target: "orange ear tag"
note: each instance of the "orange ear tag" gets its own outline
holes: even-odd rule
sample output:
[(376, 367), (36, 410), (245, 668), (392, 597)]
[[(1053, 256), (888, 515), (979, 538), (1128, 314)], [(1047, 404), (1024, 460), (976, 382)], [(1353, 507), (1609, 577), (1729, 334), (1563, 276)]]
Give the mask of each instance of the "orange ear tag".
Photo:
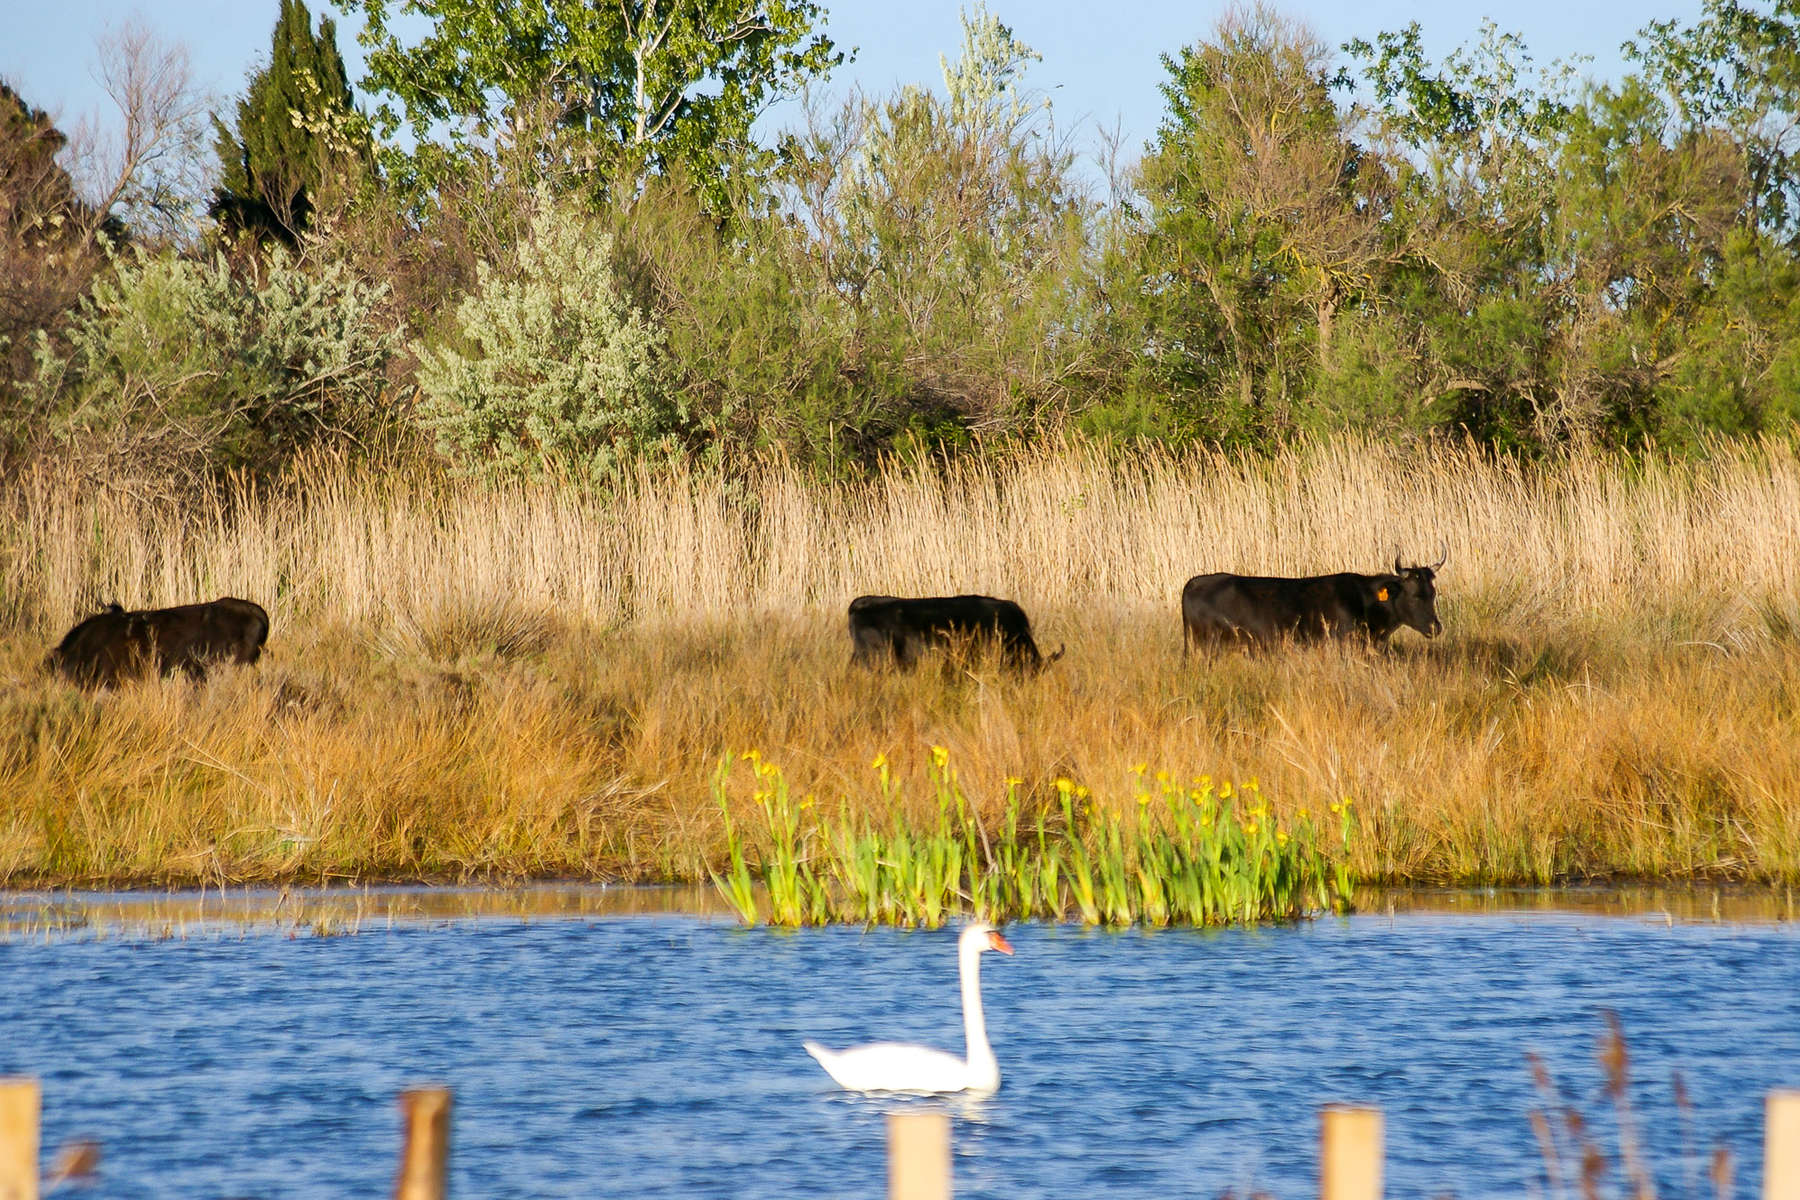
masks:
[(1389, 597), (1389, 588), (1383, 587), (1376, 592), (1376, 599), (1381, 602), (1386, 602)]

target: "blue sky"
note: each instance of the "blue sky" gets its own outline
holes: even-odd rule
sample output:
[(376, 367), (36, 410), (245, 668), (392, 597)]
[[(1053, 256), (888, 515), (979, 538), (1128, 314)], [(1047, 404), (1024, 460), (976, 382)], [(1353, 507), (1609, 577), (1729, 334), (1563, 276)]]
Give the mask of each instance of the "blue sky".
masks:
[[(1202, 36), (1226, 5), (1218, 0), (991, 0), (990, 8), (1044, 56), (1027, 80), (1052, 98), (1059, 126), (1076, 129), (1080, 145), (1095, 144), (1092, 128), (1121, 126), (1129, 157), (1153, 134), (1161, 113), (1159, 57)], [(138, 12), (161, 35), (187, 44), (199, 83), (227, 97), (240, 92), (247, 71), (265, 52), (277, 9), (276, 0), (35, 0), (10, 11), (0, 52), (0, 74), (31, 102), (56, 113), (67, 124), (104, 106), (92, 69), (96, 36)], [(1585, 71), (1609, 79), (1623, 71), (1618, 45), (1652, 19), (1695, 20), (1700, 0), (1589, 0), (1516, 0), (1483, 6), (1401, 0), (1368, 0), (1355, 4), (1318, 0), (1293, 0), (1275, 7), (1305, 21), (1333, 45), (1418, 20), (1434, 57), (1475, 39), (1484, 16), (1494, 15), (1503, 28), (1520, 33), (1539, 64), (1582, 53), (1593, 57)], [(938, 82), (940, 53), (954, 56), (960, 43), (959, 0), (826, 0), (828, 31), (841, 45), (858, 47), (857, 61), (835, 74), (828, 91), (856, 84), (876, 93), (903, 82)], [(356, 79), (361, 73), (360, 53), (351, 34), (357, 22), (340, 16), (340, 42)]]

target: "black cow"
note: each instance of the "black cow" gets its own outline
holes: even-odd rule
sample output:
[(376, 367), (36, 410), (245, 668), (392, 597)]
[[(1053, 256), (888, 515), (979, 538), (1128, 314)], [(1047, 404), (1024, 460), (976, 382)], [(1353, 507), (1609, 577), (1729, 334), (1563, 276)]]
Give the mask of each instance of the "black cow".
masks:
[(76, 625), (49, 654), (44, 667), (83, 687), (110, 687), (123, 680), (182, 671), (195, 681), (204, 680), (209, 662), (255, 663), (270, 631), (268, 615), (261, 605), (227, 596), (213, 601), (161, 609), (127, 611), (114, 602)]
[(1181, 607), (1186, 648), (1229, 642), (1265, 646), (1286, 638), (1301, 642), (1358, 636), (1380, 644), (1403, 624), (1433, 638), (1443, 629), (1435, 610), (1434, 574), (1447, 560), (1447, 553), (1434, 565), (1404, 567), (1396, 556), (1393, 574), (1370, 575), (1350, 573), (1295, 578), (1250, 576), (1220, 573), (1192, 577), (1183, 588)]
[(900, 667), (911, 669), (922, 649), (945, 645), (955, 638), (998, 638), (1005, 663), (1016, 670), (1037, 670), (1062, 656), (1062, 648), (1045, 660), (1034, 643), (1027, 616), (1017, 602), (980, 595), (909, 598), (867, 594), (853, 599), (849, 606), (849, 629), (853, 644), (853, 663), (872, 667), (890, 659)]

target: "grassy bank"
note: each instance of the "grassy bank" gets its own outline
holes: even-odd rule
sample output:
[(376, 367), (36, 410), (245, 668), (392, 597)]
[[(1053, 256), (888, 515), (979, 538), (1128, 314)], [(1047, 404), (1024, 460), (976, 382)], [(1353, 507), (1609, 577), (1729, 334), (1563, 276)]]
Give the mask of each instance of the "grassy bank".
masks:
[[(647, 475), (611, 499), (566, 489), (366, 478), (320, 466), (283, 491), (228, 493), (176, 509), (42, 475), (7, 496), (0, 564), (0, 882), (166, 882), (552, 876), (700, 879), (728, 864), (725, 820), (712, 781), (721, 752), (755, 747), (781, 766), (795, 795), (873, 822), (897, 810), (922, 828), (938, 818), (931, 746), (944, 746), (976, 811), (1000, 821), (1009, 798), (1054, 824), (1063, 778), (1108, 810), (1128, 811), (1143, 775), (1258, 783), (1275, 820), (1288, 824), (1350, 796), (1360, 816), (1349, 863), (1364, 880), (1529, 881), (1596, 875), (1800, 880), (1800, 457), (1779, 445), (1730, 450), (1691, 466), (1580, 457), (1546, 469), (1337, 441), (1264, 461), (1151, 453), (1110, 461), (1076, 448), (946, 472), (897, 468), (866, 485), (822, 490), (777, 465), (749, 476)], [(1375, 570), (1395, 552), (1431, 557), (1442, 539), (1452, 555), (1439, 583), (1446, 635), (1429, 644), (1404, 631), (1387, 654), (1328, 648), (1182, 661), (1175, 596), (1196, 571)], [(264, 602), (275, 620), (266, 662), (195, 688), (173, 682), (90, 697), (36, 675), (45, 647), (97, 599), (164, 605), (231, 592)], [(892, 675), (850, 670), (842, 607), (857, 592), (1009, 594), (1027, 605), (1045, 647), (1069, 653), (1044, 676), (1020, 681), (986, 663)], [(747, 777), (726, 789), (741, 831), (761, 836)]]

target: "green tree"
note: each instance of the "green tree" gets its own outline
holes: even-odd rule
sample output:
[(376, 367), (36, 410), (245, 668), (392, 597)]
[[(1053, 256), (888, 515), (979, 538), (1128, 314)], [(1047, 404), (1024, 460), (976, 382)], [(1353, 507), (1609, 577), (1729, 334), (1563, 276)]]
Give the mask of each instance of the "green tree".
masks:
[(1710, 436), (1791, 429), (1797, 410), (1794, 385), (1800, 348), (1800, 4), (1785, 0), (1760, 8), (1730, 0), (1705, 0), (1700, 18), (1688, 27), (1672, 21), (1650, 24), (1624, 50), (1642, 69), (1617, 96), (1597, 96), (1598, 107), (1612, 111), (1635, 93), (1644, 116), (1643, 150), (1616, 157), (1625, 171), (1649, 161), (1661, 168), (1650, 178), (1620, 177), (1620, 190), (1637, 220), (1611, 222), (1614, 228), (1641, 230), (1639, 258), (1613, 287), (1635, 382), (1618, 414), (1622, 433), (1651, 435), (1664, 445), (1695, 444)]
[(1670, 131), (1668, 105), (1638, 76), (1629, 76), (1617, 86), (1594, 86), (1570, 114), (1557, 161), (1559, 175), (1552, 238), (1561, 264), (1556, 273), (1565, 294), (1556, 379), (1560, 407), (1591, 432), (1617, 437), (1655, 431), (1659, 383), (1713, 340), (1695, 338), (1695, 320), (1713, 301), (1746, 190), (1741, 161), (1729, 139), (1717, 130)]
[(857, 361), (845, 365), (856, 381), (810, 411), (776, 418), (806, 427), (784, 437), (866, 458), (889, 446), (964, 441), (971, 432), (1018, 433), (1066, 398), (1070, 377), (1079, 370), (1081, 304), (1073, 286), (1085, 264), (1084, 221), (1091, 207), (1073, 180), (1073, 157), (1056, 138), (1045, 101), (1021, 89), (1023, 72), (1038, 56), (983, 5), (963, 12), (963, 49), (957, 61), (941, 60), (944, 95), (909, 86), (879, 100), (857, 95), (789, 146), (782, 199), (802, 248), (794, 260), (810, 292), (825, 298), (820, 316), (845, 329)]
[(1385, 225), (1394, 267), (1382, 284), (1378, 320), (1412, 360), (1402, 379), (1433, 407), (1435, 421), (1505, 445), (1542, 446), (1589, 430), (1596, 415), (1558, 380), (1559, 360), (1568, 326), (1570, 263), (1556, 238), (1557, 158), (1570, 119), (1573, 66), (1558, 62), (1535, 72), (1522, 40), (1488, 22), (1476, 47), (1454, 51), (1440, 64), (1425, 58), (1418, 24), (1346, 45), (1376, 103), (1366, 115), (1372, 143), (1394, 178), (1392, 211)]
[[(337, 0), (345, 10), (360, 10), (366, 23), (359, 40), (369, 50), (367, 88), (384, 96), (374, 116), (387, 145), (387, 163), (398, 178), (429, 190), (472, 156), (489, 151), (498, 137), (534, 129), (538, 179), (562, 189), (635, 196), (646, 176), (678, 162), (708, 189), (717, 209), (728, 206), (734, 176), (769, 159), (750, 144), (750, 123), (771, 100), (825, 74), (844, 59), (827, 37), (811, 33), (823, 10), (808, 0), (403, 0), (398, 9), (430, 20), (432, 30), (415, 44), (404, 44), (390, 23), (391, 0)], [(417, 141), (411, 150), (392, 144), (404, 121)]]
[(1320, 354), (1328, 352), (1337, 312), (1360, 292), (1381, 249), (1377, 205), (1359, 189), (1360, 156), (1331, 97), (1330, 50), (1304, 27), (1261, 6), (1227, 11), (1210, 38), (1164, 58), (1167, 114), (1141, 167), (1142, 239), (1132, 261), (1142, 281), (1136, 298), (1154, 371), (1168, 385), (1213, 406), (1199, 426), (1215, 435), (1269, 433), (1294, 426), (1295, 408)]
[(50, 114), (27, 103), (12, 87), (0, 80), (0, 216), (8, 230), (17, 229), (23, 234), (37, 233), (42, 236), (73, 223), (73, 217), (82, 208), (68, 173), (55, 161), (69, 141), (55, 125)]
[(39, 371), (27, 388), (30, 410), (41, 415), (47, 449), (98, 477), (157, 476), (194, 479), (217, 469), (277, 470), (303, 447), (320, 444), (353, 445), (386, 427), (382, 395), (387, 361), (400, 345), (400, 334), (378, 315), (386, 286), (369, 286), (341, 265), (302, 263), (278, 247), (255, 263), (234, 267), (221, 252), (202, 259), (132, 249), (118, 253), (109, 273), (98, 278), (69, 320), (65, 353), (41, 332), (35, 340)]
[(366, 122), (356, 111), (331, 19), (322, 17), (316, 34), (304, 0), (283, 0), (273, 32), (268, 65), (253, 72), (233, 126), (213, 117), (221, 175), (209, 213), (229, 232), (250, 231), (294, 246), (320, 206), (345, 197), (355, 186), (372, 159)]
[[(85, 288), (103, 261), (90, 236), (99, 216), (80, 200), (70, 176), (55, 160), (68, 141), (47, 113), (30, 105), (9, 86), (0, 81), (0, 468), (34, 431), (33, 415), (16, 398), (15, 387), (33, 371), (32, 333), (54, 325)], [(123, 236), (122, 226), (115, 220), (105, 231), (113, 237)]]
[(1647, 82), (1670, 100), (1676, 120), (1687, 129), (1716, 128), (1727, 132), (1742, 154), (1749, 185), (1742, 210), (1747, 227), (1800, 243), (1800, 44), (1800, 2), (1776, 0), (1767, 11), (1731, 0), (1705, 0), (1702, 18), (1686, 28), (1674, 20), (1652, 23), (1624, 47), (1626, 56), (1642, 64)]

